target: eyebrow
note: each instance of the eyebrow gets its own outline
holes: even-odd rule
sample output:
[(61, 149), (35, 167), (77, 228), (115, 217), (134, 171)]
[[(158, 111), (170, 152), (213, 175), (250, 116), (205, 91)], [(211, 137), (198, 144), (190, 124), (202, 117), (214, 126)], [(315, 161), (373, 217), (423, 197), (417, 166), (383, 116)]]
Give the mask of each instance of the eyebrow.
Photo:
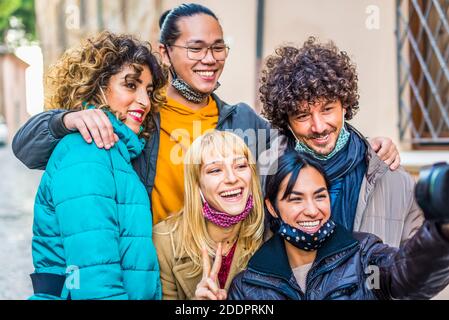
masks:
[[(189, 44), (206, 44), (206, 42), (202, 40), (198, 39), (192, 39), (194, 40), (190, 40), (185, 43)], [(223, 43), (224, 45), (224, 39), (219, 39), (215, 40), (212, 44), (214, 44)]]
[[(327, 190), (325, 187), (323, 187), (317, 190), (313, 193), (315, 195)], [(304, 195), (304, 193), (296, 191), (293, 190), (291, 193), (291, 195), (295, 195), (302, 196)]]
[[(128, 81), (128, 78), (130, 78), (135, 81), (139, 83), (140, 84), (144, 83), (143, 82), (140, 78), (140, 76), (138, 77), (139, 76), (135, 73), (130, 73), (125, 76), (125, 77), (121, 78), (126, 81)], [(147, 88), (154, 88), (154, 84), (153, 83), (149, 83), (151, 84), (148, 84)]]
[[(218, 163), (223, 163), (223, 161), (215, 160), (217, 161), (214, 161), (204, 164), (204, 166), (210, 165)], [(241, 159), (245, 159), (246, 161), (246, 157), (244, 156), (239, 156), (241, 157), (237, 157), (233, 159), (234, 162)]]

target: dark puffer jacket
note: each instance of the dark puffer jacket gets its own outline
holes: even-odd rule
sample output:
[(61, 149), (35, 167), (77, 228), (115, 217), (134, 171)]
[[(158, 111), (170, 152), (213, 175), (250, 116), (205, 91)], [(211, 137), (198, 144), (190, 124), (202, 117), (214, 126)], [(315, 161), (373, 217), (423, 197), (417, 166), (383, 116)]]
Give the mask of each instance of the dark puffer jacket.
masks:
[(442, 237), (435, 224), (426, 222), (413, 237), (399, 249), (385, 245), (376, 236), (365, 233), (350, 233), (338, 225), (333, 237), (317, 252), (317, 256), (307, 276), (305, 293), (301, 290), (294, 276), (287, 257), (284, 241), (279, 235), (275, 235), (258, 250), (249, 262), (247, 269), (236, 276), (229, 290), (228, 300), (283, 300), (287, 299), (302, 300), (321, 300), (325, 299), (356, 300), (401, 299), (430, 299), (449, 284), (449, 241)]

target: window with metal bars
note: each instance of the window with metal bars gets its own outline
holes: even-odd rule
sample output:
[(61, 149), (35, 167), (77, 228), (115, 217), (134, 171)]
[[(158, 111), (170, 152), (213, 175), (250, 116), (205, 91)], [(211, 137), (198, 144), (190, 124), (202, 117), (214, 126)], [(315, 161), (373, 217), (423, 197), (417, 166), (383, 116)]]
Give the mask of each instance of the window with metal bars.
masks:
[(449, 149), (449, 0), (396, 0), (397, 20), (398, 77), (400, 122), (399, 123), (400, 137), (402, 141), (411, 142), (415, 149), (429, 148), (438, 149)]

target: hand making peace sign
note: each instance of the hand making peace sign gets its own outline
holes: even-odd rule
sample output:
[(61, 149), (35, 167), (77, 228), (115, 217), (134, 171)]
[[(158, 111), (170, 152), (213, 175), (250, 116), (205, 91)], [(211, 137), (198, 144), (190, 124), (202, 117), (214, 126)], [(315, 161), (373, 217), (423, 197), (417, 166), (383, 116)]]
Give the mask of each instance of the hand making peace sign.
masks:
[(195, 293), (195, 298), (201, 300), (225, 300), (227, 297), (227, 293), (225, 289), (220, 289), (218, 282), (218, 274), (220, 270), (221, 266), (222, 258), (222, 246), (221, 241), (217, 247), (216, 255), (211, 270), (209, 256), (207, 252), (206, 248), (203, 247), (202, 251), (203, 263), (203, 275), (201, 280), (198, 284)]

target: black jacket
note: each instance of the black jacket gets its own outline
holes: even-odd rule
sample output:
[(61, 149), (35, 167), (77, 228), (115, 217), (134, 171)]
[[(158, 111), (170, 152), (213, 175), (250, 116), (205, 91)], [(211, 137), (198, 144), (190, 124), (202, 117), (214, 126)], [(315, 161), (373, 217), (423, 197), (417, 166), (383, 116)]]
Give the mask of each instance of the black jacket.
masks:
[[(41, 113), (31, 118), (16, 134), (12, 143), (13, 154), (30, 169), (45, 169), (48, 161), (56, 145), (63, 137), (72, 132), (63, 125), (63, 117), (67, 110), (53, 110)], [(212, 93), (212, 98), (216, 101), (219, 112), (219, 117), (216, 129), (221, 130), (229, 130), (241, 136), (257, 159), (259, 154), (269, 148), (270, 134), (275, 134), (266, 120), (257, 115), (254, 110), (244, 103), (240, 103), (236, 105), (229, 105), (224, 102), (216, 95)], [(151, 194), (154, 184), (159, 147), (160, 131), (160, 117), (158, 113), (155, 119), (156, 128), (156, 132), (152, 134), (142, 154), (133, 161), (133, 165), (140, 178), (144, 184), (151, 199)], [(254, 130), (255, 135), (249, 131)]]
[(412, 238), (400, 249), (390, 247), (382, 243), (380, 239), (373, 235), (365, 233), (350, 233), (338, 225), (333, 236), (318, 250), (316, 258), (307, 276), (305, 293), (301, 290), (295, 279), (286, 254), (284, 241), (279, 235), (275, 235), (259, 249), (251, 259), (247, 269), (235, 277), (229, 290), (228, 300), (283, 300), (287, 299), (302, 300), (344, 299), (351, 300), (403, 299), (430, 299), (449, 284), (449, 241), (441, 235), (434, 223), (426, 222)]

